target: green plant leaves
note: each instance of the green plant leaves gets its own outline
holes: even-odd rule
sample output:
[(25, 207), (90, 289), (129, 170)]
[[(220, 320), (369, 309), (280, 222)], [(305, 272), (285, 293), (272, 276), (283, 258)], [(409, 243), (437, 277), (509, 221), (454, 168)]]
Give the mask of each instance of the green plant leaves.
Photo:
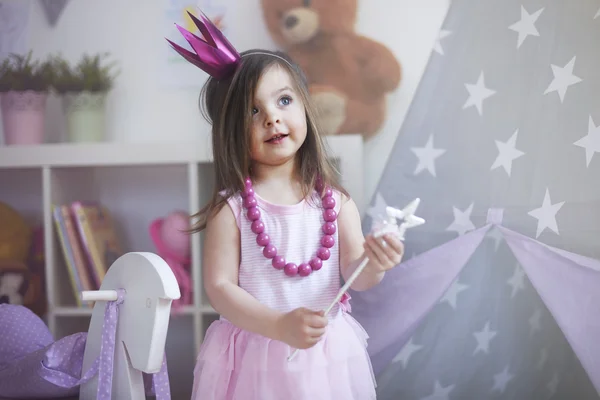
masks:
[(26, 55), (12, 54), (0, 64), (0, 92), (15, 91), (30, 91), (45, 92), (53, 90), (59, 94), (87, 91), (92, 92), (106, 92), (111, 89), (118, 74), (116, 70), (116, 62), (103, 64), (103, 59), (109, 56), (108, 52), (95, 55), (84, 54), (77, 64), (72, 65), (61, 57), (57, 55), (50, 56), (46, 61), (33, 60), (31, 51)]
[(0, 92), (15, 91), (28, 91), (45, 92), (49, 91), (52, 87), (54, 75), (53, 67), (50, 61), (46, 61), (32, 60), (32, 54), (30, 51), (27, 55), (11, 54), (0, 65)]

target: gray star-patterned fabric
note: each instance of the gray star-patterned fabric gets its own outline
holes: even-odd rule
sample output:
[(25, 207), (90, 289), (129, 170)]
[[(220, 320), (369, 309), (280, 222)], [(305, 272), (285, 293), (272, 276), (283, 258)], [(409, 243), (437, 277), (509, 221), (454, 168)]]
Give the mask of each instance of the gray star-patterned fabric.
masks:
[(417, 197), (422, 200), (417, 213), (427, 224), (407, 231), (405, 261), (387, 274), (381, 284), (365, 292), (352, 292), (354, 315), (370, 334), (369, 348), (378, 382), (379, 400), (478, 399), (553, 399), (600, 400), (600, 228), (600, 99), (600, 0), (493, 0), (479, 1), (453, 0), (426, 70), (363, 223), (366, 234), (375, 220), (385, 215), (385, 206), (402, 207)]

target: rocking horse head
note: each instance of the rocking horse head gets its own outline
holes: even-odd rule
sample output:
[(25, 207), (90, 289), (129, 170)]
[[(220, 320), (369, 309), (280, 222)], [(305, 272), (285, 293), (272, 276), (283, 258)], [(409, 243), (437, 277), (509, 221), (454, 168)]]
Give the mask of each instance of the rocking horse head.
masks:
[(116, 342), (123, 345), (130, 367), (141, 372), (154, 373), (159, 371), (163, 362), (165, 345), (172, 301), (180, 297), (179, 286), (168, 264), (156, 254), (145, 252), (132, 252), (119, 257), (108, 269), (99, 291), (89, 291), (81, 293), (83, 301), (96, 300), (93, 313), (88, 342), (97, 335), (100, 340), (102, 327), (105, 322), (105, 301), (116, 301), (120, 292), (123, 297), (119, 305), (116, 335)]

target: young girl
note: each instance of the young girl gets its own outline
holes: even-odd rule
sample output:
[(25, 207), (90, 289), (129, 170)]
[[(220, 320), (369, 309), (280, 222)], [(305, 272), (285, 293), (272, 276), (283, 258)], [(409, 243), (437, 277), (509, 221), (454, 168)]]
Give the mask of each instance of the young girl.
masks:
[[(354, 290), (366, 290), (380, 282), (385, 272), (399, 263), (403, 254), (402, 242), (393, 237), (363, 237), (359, 215), (355, 203), (335, 181), (333, 168), (319, 132), (315, 110), (310, 101), (305, 78), (298, 66), (282, 53), (258, 50), (243, 52), (240, 56), (205, 17), (203, 23), (195, 19), (207, 41), (184, 34), (199, 55), (195, 55), (174, 45), (175, 49), (189, 60), (211, 74), (203, 90), (205, 111), (211, 124), (216, 184), (212, 201), (196, 215), (201, 219), (195, 231), (204, 230), (203, 283), (210, 302), (221, 317), (208, 328), (198, 356), (194, 376), (193, 398), (200, 400), (366, 400), (375, 398), (375, 382), (366, 348), (367, 334), (349, 314), (348, 296), (325, 316), (323, 311), (333, 300), (341, 287), (340, 276), (348, 278), (364, 257), (369, 257), (369, 264), (353, 285)], [(203, 53), (201, 46), (218, 48), (221, 42), (235, 58), (215, 57), (215, 49)], [(295, 349), (302, 349), (294, 359), (287, 361)]]

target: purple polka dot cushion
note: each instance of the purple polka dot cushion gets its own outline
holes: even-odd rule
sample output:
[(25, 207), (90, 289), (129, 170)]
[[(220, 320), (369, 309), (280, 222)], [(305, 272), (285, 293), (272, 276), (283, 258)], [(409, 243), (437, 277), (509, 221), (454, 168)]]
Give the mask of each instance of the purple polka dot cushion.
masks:
[(47, 327), (40, 318), (25, 307), (18, 305), (0, 304), (0, 397), (19, 398), (33, 398), (38, 399), (53, 398), (76, 395), (80, 387), (68, 383), (78, 380), (80, 376), (87, 332), (69, 336), (55, 342)]
[(54, 341), (53, 337), (47, 327), (41, 319), (26, 307), (8, 304), (0, 304), (0, 369), (20, 358), (28, 354), (46, 347)]

